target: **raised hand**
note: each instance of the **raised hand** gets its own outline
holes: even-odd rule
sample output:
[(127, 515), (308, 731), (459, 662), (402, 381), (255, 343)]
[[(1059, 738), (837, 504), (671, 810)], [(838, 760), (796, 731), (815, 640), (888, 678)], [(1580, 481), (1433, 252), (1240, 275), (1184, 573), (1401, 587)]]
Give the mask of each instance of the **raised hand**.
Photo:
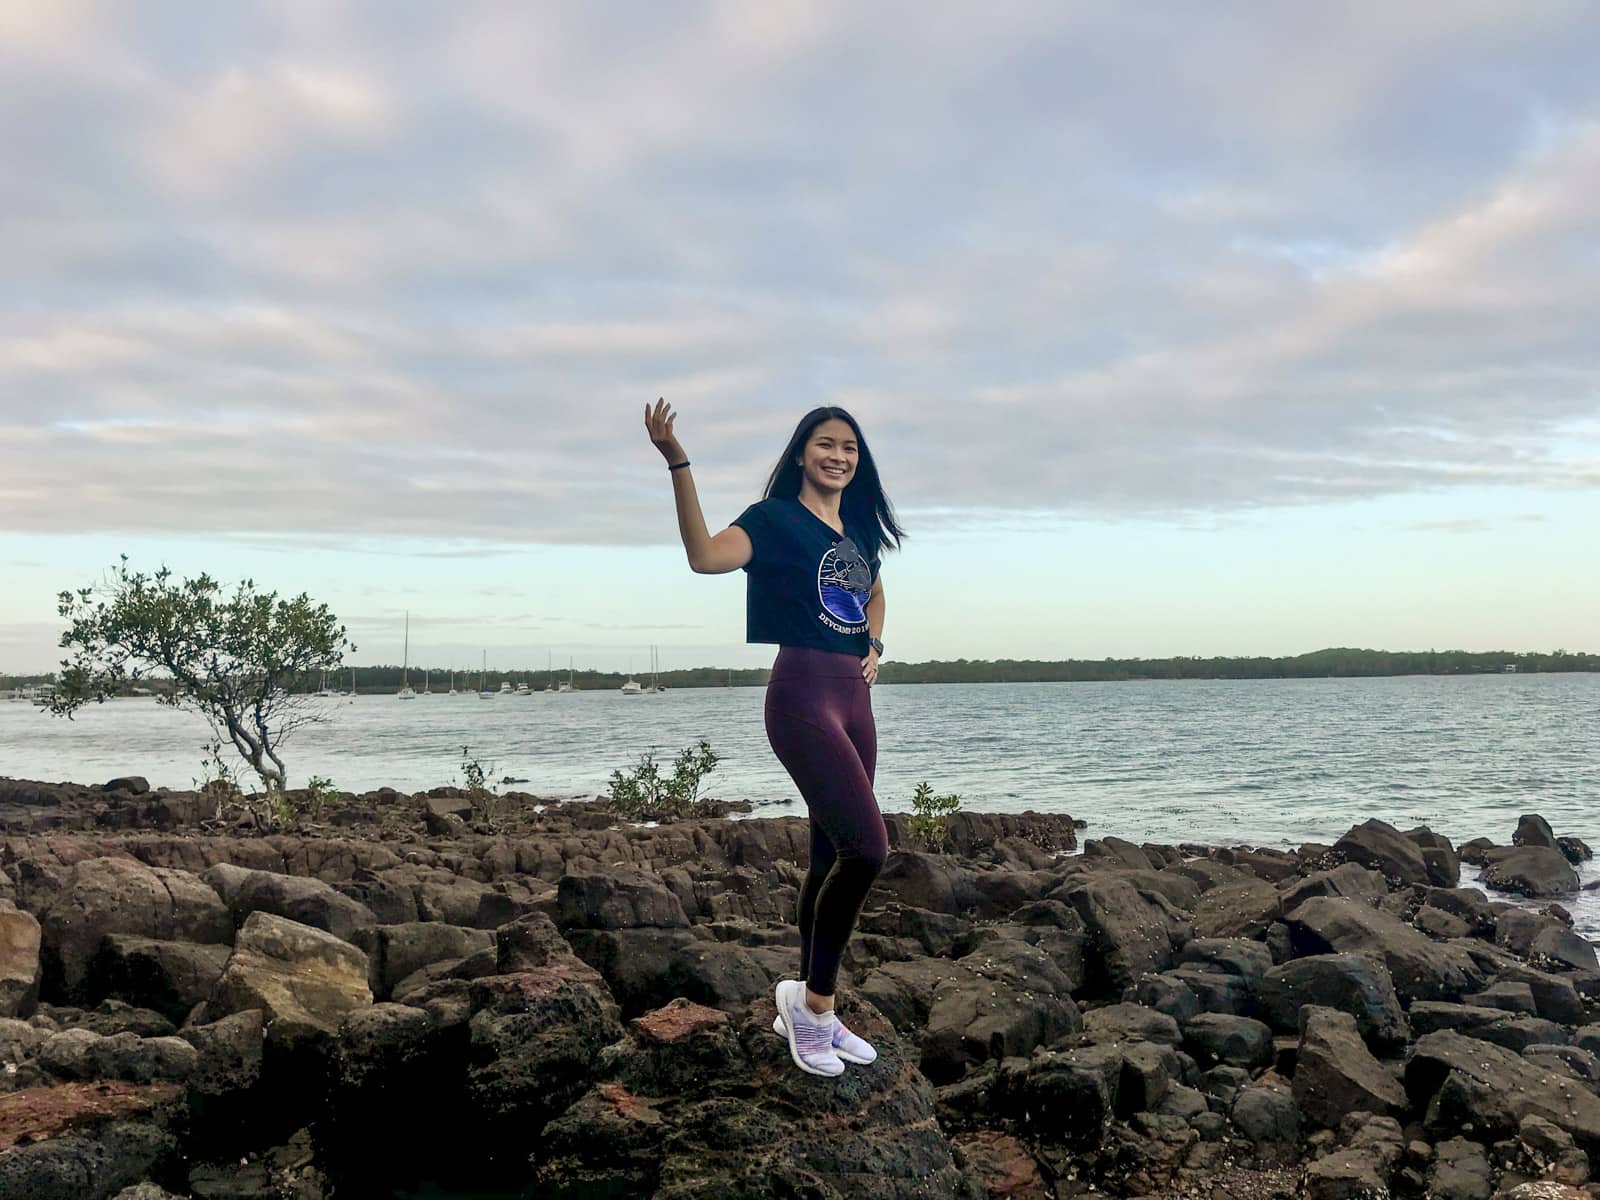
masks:
[(670, 465), (685, 461), (688, 457), (673, 431), (676, 414), (664, 399), (658, 399), (654, 406), (646, 403), (644, 412), (646, 428), (652, 442)]

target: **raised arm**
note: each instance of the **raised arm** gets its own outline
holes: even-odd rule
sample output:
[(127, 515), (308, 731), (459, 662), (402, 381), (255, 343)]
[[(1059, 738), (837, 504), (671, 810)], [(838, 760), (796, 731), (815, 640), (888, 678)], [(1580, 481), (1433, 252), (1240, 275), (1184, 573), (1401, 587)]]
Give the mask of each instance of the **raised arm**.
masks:
[(655, 405), (645, 404), (645, 423), (651, 440), (667, 462), (672, 477), (675, 503), (680, 533), (691, 569), (697, 573), (714, 574), (731, 572), (748, 564), (752, 555), (752, 544), (744, 530), (732, 525), (713, 536), (708, 531), (685, 453), (673, 430), (676, 415), (662, 398)]

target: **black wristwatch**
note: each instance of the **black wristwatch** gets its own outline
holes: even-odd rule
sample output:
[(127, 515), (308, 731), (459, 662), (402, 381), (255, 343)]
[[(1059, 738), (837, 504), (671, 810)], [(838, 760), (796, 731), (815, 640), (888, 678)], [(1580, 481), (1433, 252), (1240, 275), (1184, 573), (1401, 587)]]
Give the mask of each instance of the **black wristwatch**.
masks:
[(881, 658), (884, 653), (884, 643), (878, 638), (869, 636), (868, 640), (871, 648), (875, 650)]

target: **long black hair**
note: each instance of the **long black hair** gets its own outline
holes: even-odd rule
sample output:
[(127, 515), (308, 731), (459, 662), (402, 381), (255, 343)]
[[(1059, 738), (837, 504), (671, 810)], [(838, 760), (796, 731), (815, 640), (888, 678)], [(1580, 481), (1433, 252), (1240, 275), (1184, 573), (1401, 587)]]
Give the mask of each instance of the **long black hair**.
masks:
[(844, 408), (832, 406), (814, 408), (803, 417), (769, 477), (763, 498), (798, 497), (804, 475), (799, 460), (816, 427), (827, 420), (836, 419), (846, 422), (854, 433), (858, 449), (858, 462), (854, 476), (841, 495), (841, 516), (851, 531), (868, 543), (861, 548), (875, 559), (887, 548), (898, 549), (905, 533), (896, 520), (892, 506), (883, 489), (875, 463), (858, 423)]

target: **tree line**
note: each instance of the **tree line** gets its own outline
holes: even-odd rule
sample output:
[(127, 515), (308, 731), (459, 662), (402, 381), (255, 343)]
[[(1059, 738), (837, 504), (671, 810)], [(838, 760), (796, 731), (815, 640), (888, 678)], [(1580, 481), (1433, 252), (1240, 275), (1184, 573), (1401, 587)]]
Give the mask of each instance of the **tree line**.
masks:
[[(937, 660), (913, 663), (886, 661), (879, 667), (881, 683), (932, 683), (1124, 682), (1145, 680), (1322, 678), (1504, 673), (1509, 665), (1521, 673), (1600, 672), (1600, 654), (1559, 650), (1544, 652), (1391, 651), (1347, 648), (1332, 648), (1295, 656), (1240, 656), (1065, 660)], [(398, 691), (403, 677), (420, 690), (426, 676), (438, 692), (450, 687), (450, 669), (379, 666), (343, 667), (328, 677), (329, 688), (343, 693), (353, 686), (358, 693), (380, 694)], [(668, 688), (764, 686), (770, 673), (767, 668), (698, 667), (660, 672), (660, 684)], [(502, 681), (542, 690), (551, 678), (548, 671), (489, 669), (483, 676), (487, 690), (498, 690)], [(626, 673), (578, 669), (571, 676), (577, 690), (615, 690), (629, 677)], [(0, 690), (53, 685), (55, 674), (0, 675)], [(291, 691), (314, 692), (320, 684), (320, 673), (310, 673), (291, 681)], [(479, 671), (457, 671), (454, 678), (458, 692), (477, 689)], [(139, 684), (142, 690), (159, 693), (171, 685), (159, 676), (146, 676)], [(565, 681), (568, 672), (557, 671), (556, 678)]]

